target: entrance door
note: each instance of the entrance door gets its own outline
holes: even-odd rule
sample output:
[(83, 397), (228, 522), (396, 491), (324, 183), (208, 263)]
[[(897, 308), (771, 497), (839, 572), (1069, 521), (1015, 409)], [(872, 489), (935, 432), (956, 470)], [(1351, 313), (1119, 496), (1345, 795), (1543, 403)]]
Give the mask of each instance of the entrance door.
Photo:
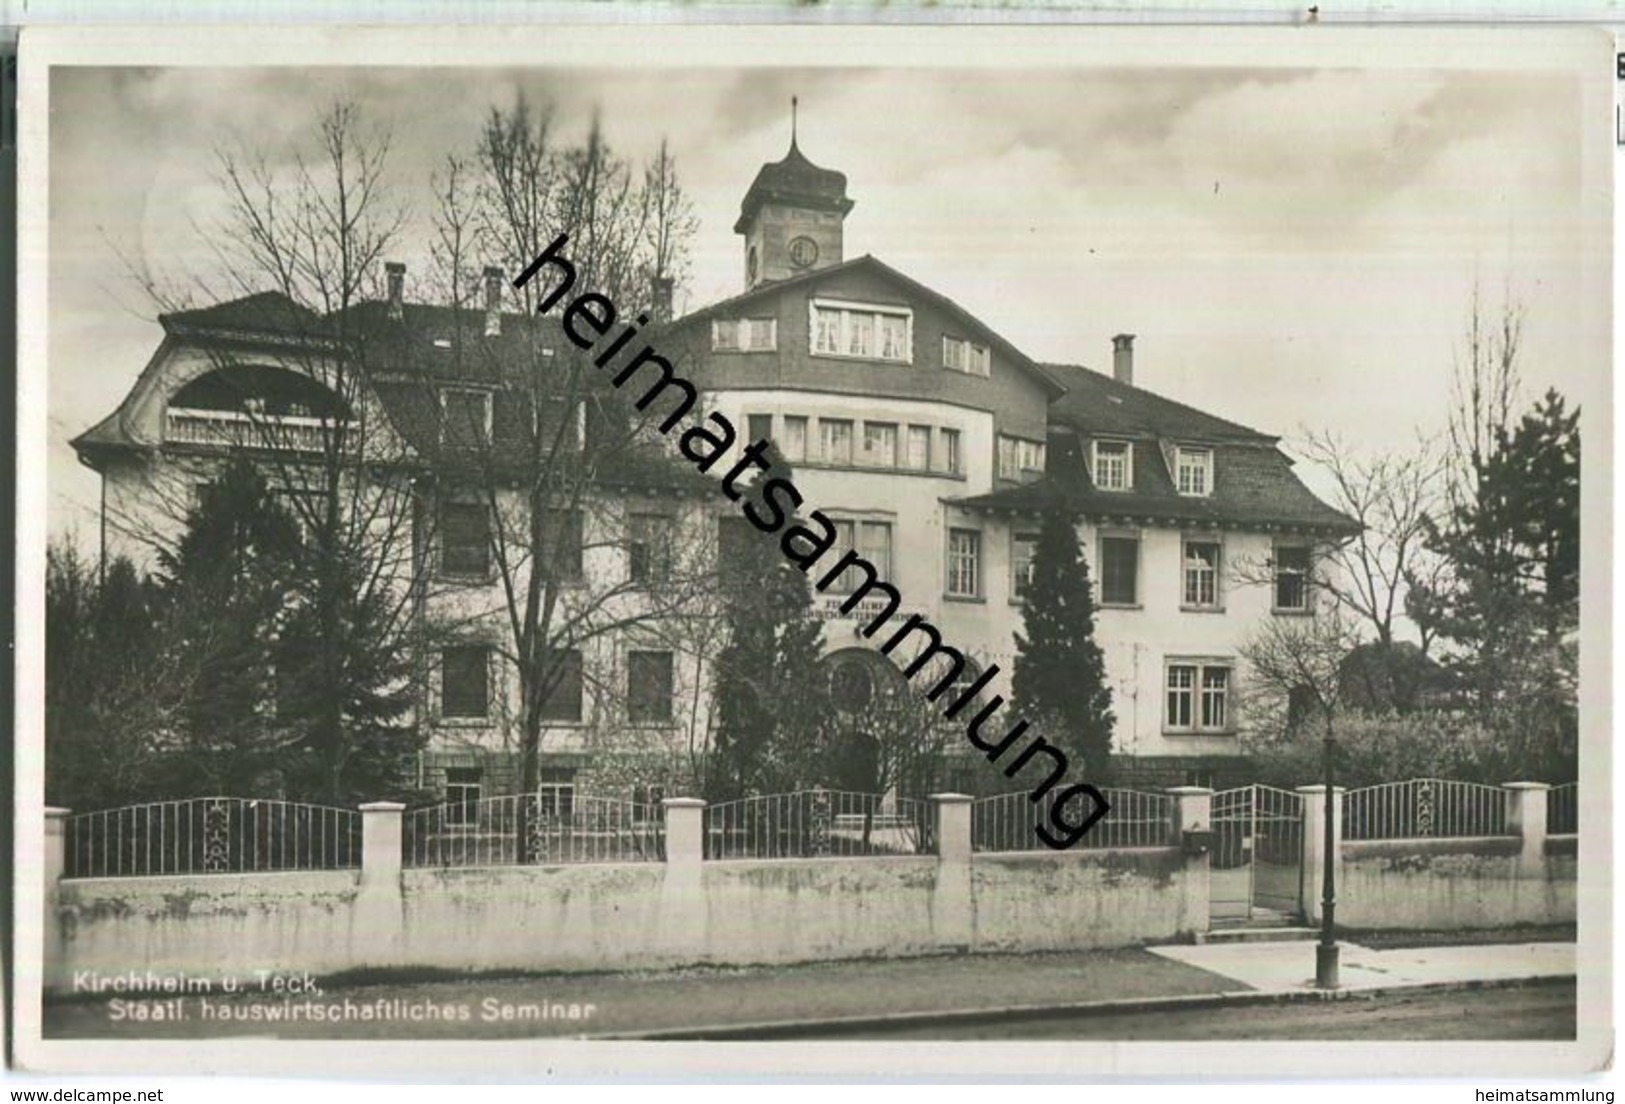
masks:
[(1270, 914), (1302, 916), (1302, 849), (1303, 811), (1301, 795), (1267, 786), (1251, 786), (1215, 793), (1212, 805), (1212, 825), (1216, 839), (1211, 855), (1210, 919), (1214, 921), (1243, 921)]

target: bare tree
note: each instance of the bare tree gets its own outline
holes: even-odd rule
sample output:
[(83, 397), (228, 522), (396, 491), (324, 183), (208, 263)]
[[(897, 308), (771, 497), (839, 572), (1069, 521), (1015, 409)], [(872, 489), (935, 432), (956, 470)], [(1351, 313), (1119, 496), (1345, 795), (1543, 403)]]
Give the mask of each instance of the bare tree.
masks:
[[(1359, 456), (1347, 443), (1329, 432), (1310, 433), (1301, 447), (1306, 458), (1322, 467), (1335, 485), (1334, 505), (1361, 525), (1359, 534), (1332, 548), (1326, 556), (1335, 570), (1316, 573), (1313, 583), (1369, 627), (1381, 645), (1394, 643), (1399, 620), (1404, 616), (1408, 577), (1433, 570), (1434, 560), (1425, 547), (1426, 521), (1440, 501), (1445, 464), (1432, 441), (1420, 441), (1412, 452)], [(1425, 654), (1431, 641), (1424, 635), (1421, 645)]]
[[(518, 683), (512, 742), (519, 749), (521, 793), (535, 792), (552, 700), (566, 679), (591, 682), (590, 653), (616, 641), (691, 617), (715, 583), (703, 521), (695, 523), (690, 502), (711, 488), (672, 460), (590, 360), (535, 310), (550, 288), (531, 280), (502, 296), (522, 310), (456, 350), (463, 379), (482, 381), (490, 403), (472, 418), (437, 402), (441, 448), (435, 459), (439, 500), (479, 502), (485, 510), (490, 583), (463, 596), (463, 625), (491, 640)], [(476, 244), (512, 273), (523, 269), (561, 233), (569, 233), (578, 289), (597, 289), (627, 313), (650, 301), (647, 274), (657, 269), (647, 211), (676, 209), (670, 195), (656, 201), (635, 187), (629, 165), (611, 150), (596, 119), (582, 144), (560, 149), (552, 145), (551, 116), (521, 100), (515, 108), (488, 116), (471, 164), (474, 176), (466, 206), (448, 186), (437, 216), (445, 266), (458, 267), (464, 225), (477, 227)], [(670, 231), (658, 244), (672, 264), (686, 252), (691, 227)], [(665, 531), (637, 539), (635, 514)], [(668, 158), (655, 177), (679, 196)], [(605, 702), (625, 699), (618, 690), (592, 696)]]

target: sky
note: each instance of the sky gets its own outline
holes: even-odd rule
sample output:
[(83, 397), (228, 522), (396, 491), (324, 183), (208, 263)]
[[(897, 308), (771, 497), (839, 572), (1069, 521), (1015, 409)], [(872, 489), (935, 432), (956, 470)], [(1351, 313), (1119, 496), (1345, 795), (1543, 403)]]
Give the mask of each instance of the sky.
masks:
[[(1571, 71), (1531, 69), (885, 69), (56, 68), (50, 91), (48, 350), (50, 532), (93, 535), (99, 483), (66, 443), (117, 407), (163, 336), (125, 262), (208, 281), (213, 259), (206, 237), (222, 215), (211, 150), (238, 140), (285, 159), (335, 97), (353, 97), (394, 139), (391, 174), (423, 234), (431, 175), (449, 153), (469, 153), (484, 113), (524, 96), (551, 109), (562, 137), (579, 137), (595, 109), (616, 149), (640, 160), (668, 139), (701, 224), (680, 311), (741, 291), (742, 244), (731, 228), (753, 174), (788, 148), (791, 95), (800, 97), (799, 146), (814, 163), (846, 173), (855, 207), (845, 224), (846, 257), (869, 253), (958, 301), (1033, 358), (1110, 369), (1112, 334), (1136, 333), (1136, 384), (1286, 439), (1327, 430), (1372, 453), (1402, 448), (1443, 427), (1474, 286), (1493, 309), (1509, 296), (1525, 311), (1523, 379), (1530, 400), (1551, 385), (1574, 397), (1608, 372), (1607, 304), (1588, 303), (1581, 244), (1607, 231), (1583, 189), (1580, 83)], [(422, 270), (421, 239), (400, 258)]]

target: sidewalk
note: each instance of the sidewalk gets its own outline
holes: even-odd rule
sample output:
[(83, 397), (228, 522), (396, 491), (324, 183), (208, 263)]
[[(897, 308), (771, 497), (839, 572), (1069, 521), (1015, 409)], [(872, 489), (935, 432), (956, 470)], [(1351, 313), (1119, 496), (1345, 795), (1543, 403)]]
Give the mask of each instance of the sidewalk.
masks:
[[(1575, 972), (1575, 945), (1571, 943), (1537, 943), (1423, 947), (1380, 951), (1343, 941), (1340, 956), (1340, 988), (1351, 990), (1573, 976)], [(1313, 941), (1156, 947), (1149, 950), (1156, 955), (1229, 978), (1245, 988), (1276, 991), (1313, 988), (1315, 957)]]
[[(206, 1018), (193, 997), (181, 1019), (163, 1022), (116, 1020), (104, 1001), (49, 1002), (45, 1013), (46, 1037), (151, 1038), (206, 1038), (251, 1035), (290, 1038), (506, 1038), (595, 1035), (689, 1037), (702, 1030), (800, 1022), (911, 1019), (1099, 1006), (1101, 1010), (1151, 1009), (1201, 1002), (1266, 999), (1268, 993), (1308, 991), (1315, 963), (1312, 941), (1015, 955), (969, 955), (752, 968), (698, 968), (671, 972), (458, 979), (329, 987), (315, 999), (364, 1005), (387, 1000), (467, 1009), (463, 1016), (413, 1021), (398, 1015), (368, 1022), (274, 1022)], [(1573, 975), (1574, 945), (1537, 943), (1379, 951), (1343, 944), (1343, 980), (1349, 989)], [(594, 1005), (590, 1019), (504, 1017), (503, 1010), (539, 1005)], [(260, 994), (211, 997), (212, 1006), (281, 1004)]]

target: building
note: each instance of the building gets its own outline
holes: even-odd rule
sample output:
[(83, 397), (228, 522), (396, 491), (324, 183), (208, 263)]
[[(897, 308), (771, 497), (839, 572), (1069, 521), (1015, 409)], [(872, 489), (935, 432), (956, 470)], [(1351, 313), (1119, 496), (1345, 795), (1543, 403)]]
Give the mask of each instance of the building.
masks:
[[(1005, 693), (1040, 510), (1060, 500), (1077, 514), (1101, 609), (1097, 627), (1113, 688), (1125, 779), (1144, 784), (1212, 783), (1239, 766), (1239, 647), (1263, 618), (1313, 616), (1309, 575), (1325, 546), (1355, 531), (1354, 523), (1307, 490), (1274, 438), (1136, 387), (1132, 335), (1114, 338), (1110, 375), (1072, 364), (1039, 364), (949, 298), (867, 254), (847, 259), (843, 222), (853, 206), (844, 175), (812, 164), (793, 141), (784, 159), (762, 167), (741, 202), (743, 292), (666, 324), (660, 346), (677, 351), (708, 403), (755, 439), (770, 438), (795, 468), (803, 496), (837, 523), (842, 542), (874, 563), (915, 611), (969, 653), (964, 680), (996, 663), (1003, 673), (987, 690)], [(423, 782), (456, 798), (514, 788), (513, 679), (501, 660), (492, 597), (493, 519), (514, 505), (484, 503), (444, 475), (464, 446), (485, 445), (494, 457), (526, 447), (526, 426), (559, 425), (577, 450), (614, 427), (614, 400), (563, 401), (549, 418), (504, 364), (568, 349), (548, 321), (500, 311), (501, 274), (488, 270), (487, 310), (458, 312), (406, 302), (397, 268), (388, 299), (321, 320), (272, 295), (164, 317), (165, 341), (118, 411), (74, 441), (82, 459), (103, 473), (105, 514), (126, 534), (154, 526), (159, 499), (184, 499), (228, 446), (245, 444), (248, 425), (273, 425), (294, 448), (316, 449), (335, 408), (366, 413), (381, 453), (372, 470), (411, 474), (391, 485), (414, 502), (414, 569), (456, 584), (425, 601), (424, 616), (458, 608), (469, 633), (438, 645), (422, 711), (433, 735), (423, 758)], [(709, 730), (707, 653), (715, 638), (675, 637), (656, 610), (591, 635), (548, 695), (542, 779), (564, 796), (577, 784), (652, 794), (683, 777), (684, 760), (703, 752)], [(653, 446), (598, 474), (589, 494), (547, 529), (562, 535), (547, 556), (568, 605), (624, 587), (626, 602), (652, 601), (651, 571), (669, 579), (668, 556), (705, 558), (727, 504), (675, 475)], [(871, 680), (897, 677), (894, 666), (859, 629), (872, 613), (863, 604), (843, 613), (854, 578), (814, 598), (826, 623), (827, 664), (858, 725)], [(355, 393), (331, 397), (319, 385), (346, 356), (366, 362)], [(984, 765), (961, 759), (954, 783), (986, 790), (1003, 781)], [(653, 290), (657, 311), (670, 287)]]

